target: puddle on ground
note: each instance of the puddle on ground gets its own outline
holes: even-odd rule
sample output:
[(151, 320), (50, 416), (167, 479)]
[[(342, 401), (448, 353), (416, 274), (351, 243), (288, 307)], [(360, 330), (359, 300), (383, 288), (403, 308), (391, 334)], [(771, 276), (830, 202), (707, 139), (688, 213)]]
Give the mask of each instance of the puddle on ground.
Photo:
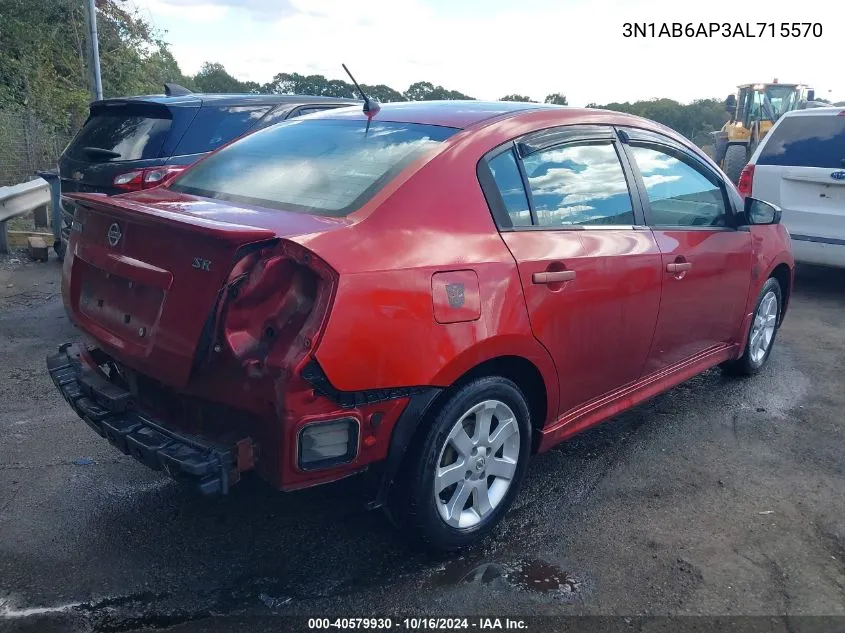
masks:
[(580, 584), (578, 580), (573, 577), (567, 572), (549, 563), (539, 560), (528, 560), (515, 565), (508, 570), (505, 577), (508, 583), (517, 588), (546, 593), (555, 593), (563, 595), (570, 595), (576, 593)]
[(548, 562), (536, 559), (521, 560), (504, 563), (487, 563), (477, 564), (473, 561), (459, 559), (445, 563), (431, 580), (434, 585), (442, 587), (466, 583), (475, 584), (489, 584), (499, 581), (514, 589), (564, 596), (570, 596), (578, 593), (581, 584), (579, 580), (566, 571)]

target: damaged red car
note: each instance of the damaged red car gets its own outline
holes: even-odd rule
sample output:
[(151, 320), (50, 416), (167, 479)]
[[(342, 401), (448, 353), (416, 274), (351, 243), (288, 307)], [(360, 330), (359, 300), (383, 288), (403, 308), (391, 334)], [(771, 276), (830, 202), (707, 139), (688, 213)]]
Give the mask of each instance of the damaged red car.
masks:
[(716, 365), (735, 373), (755, 374), (766, 362), (790, 299), (794, 264), (778, 208), (753, 198), (742, 199), (714, 162), (684, 138), (658, 124), (619, 113), (506, 102), (421, 102), (336, 110), (278, 124), (241, 139), (213, 153), (166, 186), (109, 198), (95, 194), (74, 194), (77, 210), (62, 276), (65, 307), (86, 340), (62, 345), (46, 364), (64, 398), (84, 421), (121, 451), (208, 494), (226, 494), (251, 469), (281, 491), (314, 486), (367, 470), (375, 476), (371, 507), (385, 507), (407, 533), (442, 551), (463, 547), (493, 530), (513, 501), (532, 455)]

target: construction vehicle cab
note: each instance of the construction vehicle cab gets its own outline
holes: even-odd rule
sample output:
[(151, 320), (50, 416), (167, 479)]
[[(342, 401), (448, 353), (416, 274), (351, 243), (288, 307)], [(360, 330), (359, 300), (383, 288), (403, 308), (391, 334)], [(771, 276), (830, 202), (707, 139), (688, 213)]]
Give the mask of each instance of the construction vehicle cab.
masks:
[(725, 109), (731, 117), (716, 135), (715, 146), (715, 160), (732, 181), (736, 184), (742, 170), (759, 142), (768, 132), (780, 116), (789, 111), (806, 107), (814, 101), (814, 91), (805, 85), (779, 83), (776, 79), (771, 83), (760, 83), (739, 85), (737, 94), (729, 95), (725, 102)]

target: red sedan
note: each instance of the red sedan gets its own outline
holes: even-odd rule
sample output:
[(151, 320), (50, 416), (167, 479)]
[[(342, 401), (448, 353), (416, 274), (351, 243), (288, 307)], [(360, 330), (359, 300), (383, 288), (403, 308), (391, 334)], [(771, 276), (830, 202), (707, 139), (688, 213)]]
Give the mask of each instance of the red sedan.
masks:
[(765, 363), (785, 313), (793, 281), (793, 259), (778, 208), (752, 198), (742, 199), (718, 167), (688, 140), (653, 122), (612, 112), (501, 102), (418, 102), (384, 105), (379, 111), (345, 108), (275, 125), (228, 145), (165, 186), (115, 197), (81, 193), (63, 274), (63, 295), (68, 313), (88, 338), (88, 345), (65, 344), (48, 361), (49, 371), (67, 401), (88, 424), (123, 451), (207, 493), (224, 493), (251, 469), (282, 491), (328, 482), (368, 469), (379, 476), (371, 507), (387, 506), (398, 524), (432, 547), (451, 551), (489, 533), (511, 505), (532, 455), (718, 364), (736, 373), (753, 374)]

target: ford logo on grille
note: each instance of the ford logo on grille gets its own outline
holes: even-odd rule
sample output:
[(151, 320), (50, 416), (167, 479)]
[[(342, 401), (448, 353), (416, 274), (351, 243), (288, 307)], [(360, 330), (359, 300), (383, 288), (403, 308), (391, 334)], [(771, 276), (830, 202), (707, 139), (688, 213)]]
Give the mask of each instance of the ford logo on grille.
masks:
[(835, 171), (830, 174), (830, 177), (834, 179), (835, 180), (845, 180), (845, 171)]
[(117, 223), (112, 223), (109, 228), (107, 233), (107, 237), (109, 245), (113, 247), (117, 246), (117, 245), (122, 237), (122, 233), (120, 228)]

